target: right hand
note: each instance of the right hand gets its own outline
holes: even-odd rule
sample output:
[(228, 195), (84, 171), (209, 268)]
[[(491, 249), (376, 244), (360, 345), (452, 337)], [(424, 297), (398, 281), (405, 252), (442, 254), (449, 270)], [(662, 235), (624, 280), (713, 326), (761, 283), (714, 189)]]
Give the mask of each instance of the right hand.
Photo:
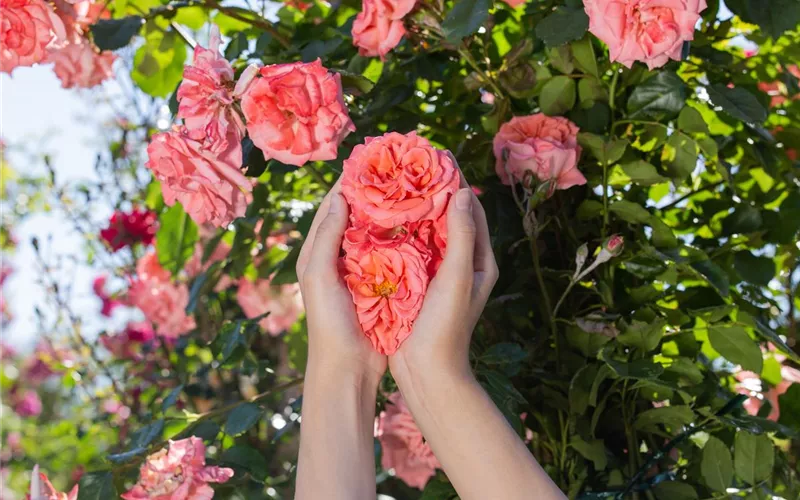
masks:
[(423, 374), (435, 376), (444, 373), (462, 375), (470, 375), (469, 346), (473, 330), (479, 319), (499, 275), (497, 264), (492, 250), (486, 216), (482, 206), (462, 175), (460, 188), (451, 201), (447, 213), (447, 245), (443, 262), (428, 288), (420, 314), (415, 322), (412, 334), (389, 359), (390, 370), (401, 388), (408, 383), (409, 378)]

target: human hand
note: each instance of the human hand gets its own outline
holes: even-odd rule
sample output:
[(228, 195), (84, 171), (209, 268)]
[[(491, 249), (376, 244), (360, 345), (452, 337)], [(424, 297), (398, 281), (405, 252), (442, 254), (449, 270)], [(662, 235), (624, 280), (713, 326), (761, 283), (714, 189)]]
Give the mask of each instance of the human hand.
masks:
[(452, 374), (467, 376), (470, 372), (468, 355), (471, 335), (498, 277), (498, 269), (491, 246), (486, 216), (482, 206), (462, 175), (460, 188), (449, 204), (447, 215), (447, 247), (443, 262), (428, 288), (420, 314), (415, 322), (412, 334), (389, 360), (390, 370), (402, 390), (412, 376)]
[(339, 373), (356, 371), (356, 375), (366, 375), (377, 382), (386, 370), (387, 362), (386, 357), (376, 352), (364, 335), (358, 321), (352, 296), (339, 275), (337, 266), (343, 235), (348, 223), (349, 207), (340, 193), (340, 181), (337, 182), (320, 205), (297, 260), (296, 270), (306, 311), (309, 342), (309, 367), (318, 367)]

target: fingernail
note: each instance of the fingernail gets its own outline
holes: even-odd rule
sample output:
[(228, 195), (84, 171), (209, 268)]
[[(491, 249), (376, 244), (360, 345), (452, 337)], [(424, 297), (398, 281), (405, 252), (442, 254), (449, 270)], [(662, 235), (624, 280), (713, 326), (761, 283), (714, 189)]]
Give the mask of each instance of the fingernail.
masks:
[(341, 211), (342, 205), (341, 207), (342, 202), (341, 195), (337, 194), (336, 194), (332, 197), (329, 209), (329, 213), (337, 213)]
[(457, 209), (462, 210), (467, 210), (470, 208), (472, 200), (472, 194), (470, 188), (463, 188), (458, 191), (456, 195), (455, 203)]

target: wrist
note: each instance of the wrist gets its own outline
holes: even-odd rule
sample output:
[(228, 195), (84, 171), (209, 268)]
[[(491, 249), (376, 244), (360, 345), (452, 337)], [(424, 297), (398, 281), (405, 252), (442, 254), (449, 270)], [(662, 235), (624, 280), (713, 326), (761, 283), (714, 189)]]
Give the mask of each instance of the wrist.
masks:
[(375, 394), (383, 374), (369, 364), (343, 360), (320, 359), (310, 354), (307, 365), (305, 377), (306, 385), (322, 386), (327, 388), (336, 387), (336, 391), (353, 389), (362, 392)]
[(405, 398), (414, 397), (422, 399), (433, 397), (442, 390), (466, 384), (478, 383), (467, 361), (461, 362), (452, 360), (435, 362), (419, 362), (399, 353), (390, 359), (390, 366), (393, 377)]

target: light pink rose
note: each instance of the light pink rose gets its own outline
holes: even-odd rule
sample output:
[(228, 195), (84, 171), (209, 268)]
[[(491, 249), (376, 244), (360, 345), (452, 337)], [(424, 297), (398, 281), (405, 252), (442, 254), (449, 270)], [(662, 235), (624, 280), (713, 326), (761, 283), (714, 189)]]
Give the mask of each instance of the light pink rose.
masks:
[(235, 474), (232, 469), (205, 465), (205, 446), (200, 438), (193, 436), (185, 439), (169, 442), (169, 450), (164, 449), (149, 456), (141, 467), (139, 480), (133, 488), (121, 496), (124, 500), (211, 500), (215, 492), (208, 483), (225, 483)]
[(34, 466), (31, 479), (31, 484), (28, 496), (26, 497), (30, 500), (77, 500), (80, 487), (76, 484), (69, 493), (58, 492), (52, 484), (46, 474), (40, 472), (38, 464)]
[(177, 116), (183, 119), (188, 135), (194, 139), (206, 142), (207, 146), (213, 151), (225, 151), (234, 146), (228, 142), (234, 141), (239, 148), (244, 132), (245, 126), (239, 114), (234, 107), (234, 71), (229, 62), (219, 54), (220, 35), (218, 26), (213, 25), (208, 50), (200, 46), (195, 46), (193, 63), (184, 68), (183, 80), (178, 89), (177, 94), (179, 105)]
[(21, 393), (12, 394), (11, 400), (13, 409), (20, 417), (35, 417), (41, 414), (42, 410), (42, 403), (38, 393), (34, 390), (28, 389)]
[(66, 38), (66, 31), (63, 23), (55, 13), (48, 3), (41, 0), (0, 0), (0, 63), (0, 72), (10, 73), (18, 66), (31, 66), (36, 63), (42, 62), (47, 56), (47, 48), (58, 41)]
[(252, 183), (241, 173), (242, 151), (239, 143), (229, 142), (229, 149), (223, 152), (214, 152), (207, 148), (202, 142), (192, 139), (186, 129), (176, 127), (172, 131), (156, 134), (147, 148), (149, 158), (147, 164), (161, 184), (163, 197), (167, 205), (172, 206), (177, 200), (196, 223), (201, 224), (208, 222), (218, 227), (229, 224), (233, 219), (244, 215), (246, 208), (246, 195), (252, 191)]
[(431, 477), (435, 476), (435, 469), (441, 466), (423, 436), (400, 393), (396, 392), (388, 397), (388, 403), (384, 410), (376, 420), (376, 430), (375, 435), (381, 443), (382, 449), (382, 467), (387, 470), (394, 469), (395, 475), (411, 487), (423, 489)]
[(246, 277), (242, 277), (239, 281), (237, 296), (237, 301), (247, 317), (252, 319), (269, 312), (268, 316), (259, 321), (259, 325), (271, 335), (276, 336), (288, 329), (297, 321), (304, 310), (298, 283), (273, 286), (269, 279), (260, 279), (255, 282), (250, 281)]
[(706, 0), (584, 0), (584, 8), (590, 20), (590, 31), (609, 46), (611, 61), (617, 61), (630, 68), (635, 61), (643, 61), (651, 69), (662, 66), (670, 59), (680, 60), (683, 43), (694, 38), (695, 25), (700, 18), (700, 14), (706, 7)]
[(257, 71), (260, 76), (253, 78), (245, 85), (237, 85), (237, 92), (243, 92), (241, 104), (246, 121), (249, 135), (255, 146), (262, 150), (266, 159), (274, 159), (289, 165), (301, 166), (310, 161), (327, 161), (337, 158), (339, 144), (355, 127), (349, 117), (342, 95), (341, 76), (337, 73), (330, 73), (318, 59), (309, 63), (299, 62), (266, 66)]
[(353, 24), (352, 33), (354, 45), (359, 48), (359, 54), (363, 56), (379, 56), (383, 59), (387, 53), (399, 44), (406, 32), (402, 19), (414, 8), (417, 0), (362, 0), (362, 10), (357, 16)]
[(556, 189), (566, 189), (573, 186), (586, 184), (586, 179), (576, 167), (582, 150), (577, 141), (578, 127), (566, 118), (560, 117), (549, 117), (541, 113), (532, 115), (513, 118), (501, 126), (493, 141), (493, 148), (496, 159), (496, 171), (503, 183), (509, 185), (524, 180), (526, 172), (530, 172), (543, 182), (555, 179)]
[(50, 50), (47, 61), (54, 63), (54, 72), (61, 82), (62, 88), (91, 88), (110, 78), (113, 78), (113, 64), (116, 59), (116, 55), (109, 51), (99, 52), (87, 39), (79, 43), (69, 43), (63, 47)]

